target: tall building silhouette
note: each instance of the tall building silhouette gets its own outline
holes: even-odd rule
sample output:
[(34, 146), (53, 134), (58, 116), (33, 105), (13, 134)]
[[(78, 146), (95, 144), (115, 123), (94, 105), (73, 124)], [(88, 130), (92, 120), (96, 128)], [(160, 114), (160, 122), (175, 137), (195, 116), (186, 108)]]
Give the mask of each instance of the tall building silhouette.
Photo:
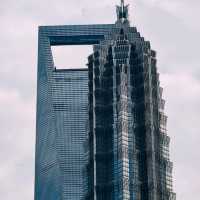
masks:
[(117, 6), (117, 14), (118, 18), (114, 28), (105, 37), (100, 43), (94, 46), (94, 52), (89, 58), (89, 137), (89, 144), (90, 160), (88, 169), (90, 188), (89, 187), (88, 199), (136, 199), (149, 200), (176, 199), (172, 189), (172, 164), (169, 159), (169, 138), (166, 133), (166, 124), (167, 118), (164, 113), (164, 101), (162, 98), (162, 89), (160, 88), (159, 77), (156, 65), (156, 52), (152, 50), (149, 42), (144, 40), (134, 27), (130, 27), (128, 16), (128, 8), (121, 0), (121, 6)]
[[(128, 6), (121, 0), (121, 5), (117, 7), (117, 20), (115, 24), (99, 25), (51, 26), (39, 27), (39, 44), (37, 106), (36, 167), (35, 190), (35, 200), (76, 200), (80, 199), (91, 200), (175, 200), (176, 196), (172, 187), (172, 163), (169, 159), (169, 144), (170, 140), (166, 130), (167, 118), (164, 112), (165, 102), (162, 97), (163, 90), (160, 86), (159, 77), (157, 70), (156, 52), (151, 49), (150, 43), (142, 37), (135, 27), (130, 26), (128, 15)], [(88, 57), (88, 69), (64, 70), (57, 70), (54, 65), (51, 49), (52, 45), (78, 45), (93, 45), (94, 53)]]

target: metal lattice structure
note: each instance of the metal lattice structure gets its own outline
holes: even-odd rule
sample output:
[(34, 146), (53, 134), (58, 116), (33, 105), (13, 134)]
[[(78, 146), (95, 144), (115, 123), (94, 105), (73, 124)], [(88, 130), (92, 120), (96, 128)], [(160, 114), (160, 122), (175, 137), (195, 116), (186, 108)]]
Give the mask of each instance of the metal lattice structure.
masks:
[(175, 195), (172, 189), (172, 164), (169, 159), (169, 137), (167, 136), (166, 129), (167, 118), (164, 113), (164, 101), (162, 98), (162, 90), (160, 86), (156, 63), (156, 52), (151, 49), (150, 42), (144, 40), (137, 31), (136, 28), (130, 27), (128, 19), (128, 7), (122, 3), (121, 7), (117, 6), (117, 13), (118, 19), (112, 31), (105, 35), (105, 39), (98, 44), (94, 46), (94, 52), (89, 58), (89, 132), (89, 154), (88, 175), (89, 191), (85, 199), (109, 200), (113, 199), (124, 200), (134, 199), (135, 200), (175, 200)]

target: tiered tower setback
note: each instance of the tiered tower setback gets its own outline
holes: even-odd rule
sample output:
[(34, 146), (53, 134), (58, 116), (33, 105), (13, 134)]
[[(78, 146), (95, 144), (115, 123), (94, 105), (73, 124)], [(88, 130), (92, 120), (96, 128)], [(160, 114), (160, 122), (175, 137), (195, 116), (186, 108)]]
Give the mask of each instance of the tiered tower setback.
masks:
[(162, 98), (162, 89), (160, 88), (159, 77), (156, 65), (156, 52), (151, 49), (150, 42), (144, 40), (134, 27), (130, 27), (128, 16), (128, 5), (127, 7), (122, 0), (121, 6), (117, 6), (117, 21), (111, 32), (105, 35), (105, 39), (98, 44), (94, 46), (94, 52), (89, 58), (89, 137), (90, 156), (89, 171), (90, 183), (88, 199), (107, 200), (115, 199), (122, 200), (175, 200), (175, 195), (172, 189), (172, 164), (169, 159), (169, 138), (166, 133), (166, 117), (163, 112), (164, 106), (164, 101)]

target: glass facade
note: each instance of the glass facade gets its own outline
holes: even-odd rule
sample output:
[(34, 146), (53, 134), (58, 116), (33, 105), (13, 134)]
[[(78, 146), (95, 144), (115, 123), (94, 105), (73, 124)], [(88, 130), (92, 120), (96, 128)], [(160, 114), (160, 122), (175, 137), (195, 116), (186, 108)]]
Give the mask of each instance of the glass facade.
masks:
[[(87, 70), (54, 70), (52, 74), (52, 113), (54, 121), (52, 125), (54, 129), (54, 136), (50, 134), (50, 125), (48, 122), (44, 128), (48, 135), (43, 136), (44, 132), (39, 132), (40, 134), (38, 139), (42, 143), (38, 144), (40, 149), (37, 156), (36, 164), (38, 171), (36, 171), (36, 180), (39, 179), (36, 183), (36, 194), (35, 199), (82, 199), (84, 192), (83, 183), (84, 179), (82, 174), (82, 170), (85, 165), (85, 160), (83, 152), (84, 142), (86, 139), (86, 124), (88, 120), (88, 71)], [(43, 126), (43, 121), (46, 113), (42, 113), (41, 110), (38, 114), (39, 120), (39, 126)], [(56, 192), (59, 195), (55, 196)], [(56, 187), (58, 191), (55, 191)]]
[(87, 180), (84, 174), (84, 169), (87, 161), (84, 146), (87, 137), (88, 111), (88, 70), (56, 70), (55, 67), (51, 50), (51, 46), (56, 45), (85, 45), (96, 44), (104, 38), (105, 33), (112, 29), (113, 25), (72, 25), (70, 26), (45, 26), (39, 27), (38, 60), (37, 100), (36, 145), (35, 176), (35, 200), (72, 200), (83, 199), (84, 195), (87, 191)]
[[(167, 118), (164, 112), (165, 102), (162, 97), (163, 90), (160, 86), (159, 75), (157, 68), (156, 52), (151, 49), (150, 42), (145, 40), (140, 34), (135, 27), (131, 27), (128, 18), (128, 7), (121, 0), (121, 5), (117, 7), (117, 20), (115, 24), (103, 25), (57, 26), (40, 27), (39, 32), (38, 76), (37, 103), (37, 123), (36, 156), (35, 200), (83, 200), (176, 200), (172, 185), (172, 163), (169, 158), (169, 147), (170, 139), (166, 132)], [(88, 57), (88, 69), (82, 70), (55, 70), (51, 50), (51, 45), (88, 45), (93, 44), (94, 53)]]
[(55, 71), (53, 74), (53, 106), (55, 111), (56, 125), (56, 131), (58, 135), (57, 142), (57, 149), (59, 160), (63, 184), (63, 199), (78, 199), (82, 198), (83, 194), (83, 183), (82, 170), (84, 166), (85, 158), (84, 160), (83, 147), (84, 142), (86, 139), (86, 129), (88, 105), (88, 73), (87, 69), (85, 70), (81, 70)]
[(151, 49), (150, 42), (146, 41), (140, 34), (135, 27), (130, 27), (128, 16), (128, 5), (127, 7), (122, 0), (122, 5), (117, 7), (117, 21), (111, 32), (105, 35), (105, 39), (101, 40), (99, 44), (94, 45), (94, 53), (89, 56), (89, 132), (89, 152), (90, 157), (88, 167), (89, 183), (88, 193), (85, 199), (98, 200), (109, 200), (113, 199), (122, 200), (175, 200), (177, 196), (173, 193), (172, 186), (172, 164), (169, 159), (169, 137), (167, 136), (166, 129), (167, 118), (164, 113), (164, 101), (162, 98), (162, 90), (160, 86), (159, 77), (156, 64), (156, 52)]

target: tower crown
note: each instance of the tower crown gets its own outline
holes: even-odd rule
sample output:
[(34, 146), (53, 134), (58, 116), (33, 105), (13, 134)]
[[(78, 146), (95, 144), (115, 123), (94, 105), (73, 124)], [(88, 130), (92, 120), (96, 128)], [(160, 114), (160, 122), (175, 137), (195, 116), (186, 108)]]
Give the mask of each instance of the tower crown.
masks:
[(121, 0), (121, 5), (119, 6), (117, 6), (117, 15), (118, 21), (124, 21), (128, 20), (128, 5), (125, 5), (124, 0)]

